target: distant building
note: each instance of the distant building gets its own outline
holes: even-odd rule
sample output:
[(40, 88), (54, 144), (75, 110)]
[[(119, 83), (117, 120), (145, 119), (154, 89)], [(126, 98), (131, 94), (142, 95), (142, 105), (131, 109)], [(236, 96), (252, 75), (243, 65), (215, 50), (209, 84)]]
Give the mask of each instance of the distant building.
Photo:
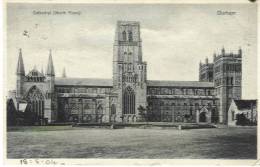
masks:
[(202, 64), (200, 61), (199, 75), (199, 79), (200, 81), (209, 82), (213, 82), (213, 72), (214, 72), (213, 68), (214, 64), (213, 63), (209, 63), (208, 61), (208, 57), (207, 59), (206, 57), (205, 64)]
[(228, 125), (232, 126), (239, 125), (257, 125), (257, 100), (232, 100), (231, 104), (228, 111)]
[(113, 49), (113, 79), (71, 78), (65, 75), (65, 69), (62, 77), (56, 77), (51, 52), (49, 54), (49, 58), (46, 73), (40, 72), (34, 67), (26, 76), (23, 61), (21, 49), (19, 55), (16, 76), (17, 74), (16, 90), (15, 99), (25, 100), (31, 111), (36, 114), (35, 121), (41, 125), (46, 118), (50, 122), (128, 122), (143, 121), (142, 117), (146, 117), (148, 121), (187, 122), (227, 123), (228, 117), (227, 111), (232, 99), (241, 99), (241, 72), (242, 50), (239, 49), (237, 54), (229, 53), (225, 53), (224, 47), (219, 55), (214, 54), (214, 63), (209, 63), (207, 58), (205, 64), (200, 63), (199, 81), (173, 81), (147, 80), (147, 64), (142, 58), (142, 42), (139, 22), (125, 21), (118, 21), (117, 24)]

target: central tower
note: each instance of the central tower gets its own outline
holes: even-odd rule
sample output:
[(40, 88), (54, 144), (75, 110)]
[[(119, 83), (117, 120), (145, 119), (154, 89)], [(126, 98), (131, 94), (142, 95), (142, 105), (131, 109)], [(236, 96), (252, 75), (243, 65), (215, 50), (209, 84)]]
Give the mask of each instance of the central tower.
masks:
[(142, 62), (142, 42), (140, 36), (140, 26), (139, 22), (129, 21), (118, 21), (116, 29), (113, 54), (113, 86), (114, 90), (118, 95), (118, 110), (121, 115), (122, 121), (127, 122), (133, 122), (137, 120), (139, 115), (138, 111), (138, 107), (141, 106), (146, 107), (146, 85), (147, 81), (146, 72), (146, 62)]

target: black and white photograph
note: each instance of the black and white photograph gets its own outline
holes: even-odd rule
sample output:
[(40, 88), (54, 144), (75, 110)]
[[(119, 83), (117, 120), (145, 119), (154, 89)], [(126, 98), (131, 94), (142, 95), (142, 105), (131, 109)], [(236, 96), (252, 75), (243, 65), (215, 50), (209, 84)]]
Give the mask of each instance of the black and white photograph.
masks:
[(88, 159), (137, 160), (145, 159), (156, 160), (164, 159), (177, 160), (253, 160), (251, 164), (257, 161), (257, 126), (258, 122), (257, 69), (257, 2), (231, 3), (178, 3), (120, 3), (116, 2), (104, 3), (70, 3), (49, 1), (43, 3), (31, 2), (7, 2), (5, 4), (5, 25), (4, 84), (4, 137), (5, 146), (4, 151), (6, 162), (11, 161), (19, 165), (53, 165), (82, 164), (82, 162), (67, 162), (56, 159), (81, 159), (87, 163)]

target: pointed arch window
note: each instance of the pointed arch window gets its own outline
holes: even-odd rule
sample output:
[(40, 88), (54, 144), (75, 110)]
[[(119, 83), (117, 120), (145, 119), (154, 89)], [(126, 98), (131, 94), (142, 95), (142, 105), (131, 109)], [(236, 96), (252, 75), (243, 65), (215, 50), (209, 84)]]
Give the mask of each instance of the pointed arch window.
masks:
[(123, 114), (135, 114), (135, 94), (132, 88), (131, 87), (127, 87), (124, 92), (123, 99)]
[(122, 33), (123, 41), (126, 41), (126, 32), (124, 30)]
[(30, 106), (31, 110), (31, 112), (33, 112), (36, 116), (35, 120), (33, 121), (37, 122), (41, 121), (44, 117), (44, 96), (40, 90), (40, 89), (35, 86), (32, 86), (27, 93), (25, 98)]
[(111, 115), (115, 115), (116, 113), (116, 106), (117, 105), (113, 104), (111, 106)]
[(130, 42), (133, 41), (132, 31), (129, 31), (128, 34), (128, 39)]
[(103, 114), (103, 109), (102, 105), (99, 105), (97, 108), (97, 114)]

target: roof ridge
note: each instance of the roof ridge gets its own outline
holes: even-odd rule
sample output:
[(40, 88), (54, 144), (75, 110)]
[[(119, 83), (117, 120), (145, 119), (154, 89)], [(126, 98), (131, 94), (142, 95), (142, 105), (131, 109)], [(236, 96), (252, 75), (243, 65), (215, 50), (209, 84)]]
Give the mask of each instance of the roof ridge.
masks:
[(236, 99), (233, 101), (257, 101), (257, 99)]
[(56, 77), (56, 79), (95, 79), (108, 80), (113, 80), (109, 78), (90, 78), (76, 77), (65, 77), (67, 78), (60, 77)]
[(173, 80), (146, 80), (149, 81), (153, 81), (166, 82), (164, 81), (169, 82), (196, 82), (209, 83), (213, 83), (213, 82), (199, 81), (187, 81)]

